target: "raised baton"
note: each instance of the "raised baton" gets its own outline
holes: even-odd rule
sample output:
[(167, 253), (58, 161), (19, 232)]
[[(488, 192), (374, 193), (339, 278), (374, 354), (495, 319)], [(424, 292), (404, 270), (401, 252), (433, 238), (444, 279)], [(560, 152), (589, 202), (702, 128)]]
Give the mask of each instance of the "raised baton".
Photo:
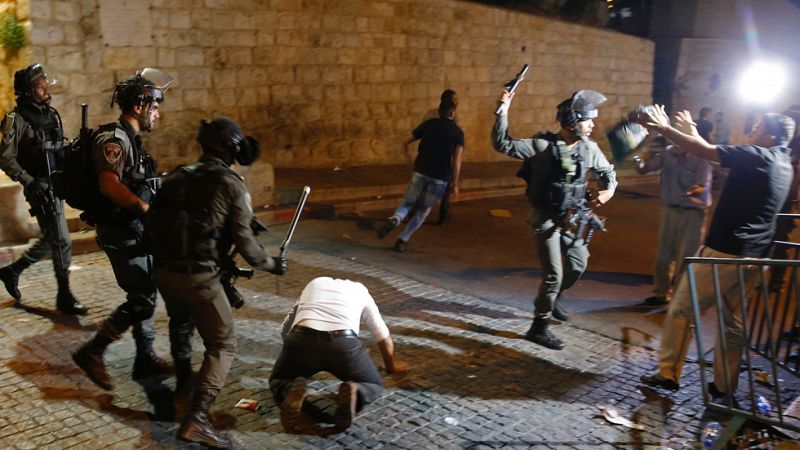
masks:
[(284, 257), (295, 230), (300, 218), (303, 209), (308, 196), (311, 190), (310, 186), (305, 186), (301, 195), (298, 205), (296, 209), (286, 236), (280, 248), (280, 257), (283, 258)]

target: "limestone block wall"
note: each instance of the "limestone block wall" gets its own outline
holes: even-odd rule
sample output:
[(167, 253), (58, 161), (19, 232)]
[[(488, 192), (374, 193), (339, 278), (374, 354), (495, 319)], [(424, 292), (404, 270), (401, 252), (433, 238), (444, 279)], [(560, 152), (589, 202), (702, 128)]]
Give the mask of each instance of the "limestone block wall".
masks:
[[(326, 167), (402, 163), (401, 144), (427, 110), (436, 106), (442, 89), (451, 88), (460, 93), (459, 122), (466, 132), (466, 161), (494, 161), (502, 158), (490, 149), (489, 138), (495, 102), (502, 85), (526, 62), (533, 66), (511, 109), (511, 132), (522, 137), (544, 128), (554, 128), (555, 105), (576, 90), (588, 87), (603, 92), (609, 98), (597, 126), (601, 131), (634, 105), (651, 102), (653, 45), (650, 41), (603, 30), (456, 0), (141, 0), (30, 0), (32, 60), (45, 62), (60, 79), (53, 103), (61, 112), (68, 132), (77, 133), (80, 102), (89, 102), (92, 125), (115, 118), (116, 112), (107, 106), (114, 83), (144, 66), (155, 66), (173, 73), (178, 84), (168, 92), (159, 129), (146, 137), (146, 144), (165, 168), (193, 159), (197, 153), (194, 136), (199, 119), (221, 114), (232, 117), (261, 140), (266, 156), (249, 174), (257, 201), (269, 200), (272, 167)], [(599, 132), (601, 146), (607, 145)]]
[[(13, 74), (19, 67), (23, 67), (27, 65), (29, 51), (25, 49), (15, 52), (9, 51), (0, 45), (0, 112), (4, 112), (10, 110), (14, 104), (13, 81)], [(28, 9), (27, 0), (0, 0), (0, 18), (10, 15), (17, 18), (23, 25), (28, 26), (30, 25), (28, 14)]]

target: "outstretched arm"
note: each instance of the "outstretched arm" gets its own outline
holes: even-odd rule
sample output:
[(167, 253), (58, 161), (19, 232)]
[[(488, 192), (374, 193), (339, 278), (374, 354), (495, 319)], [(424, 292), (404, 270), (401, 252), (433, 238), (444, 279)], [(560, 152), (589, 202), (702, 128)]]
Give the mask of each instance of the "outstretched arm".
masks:
[(680, 131), (671, 125), (663, 105), (655, 105), (654, 109), (650, 107), (638, 122), (649, 129), (660, 133), (669, 140), (685, 151), (703, 159), (715, 162), (719, 162), (719, 156), (717, 151), (717, 147), (707, 142), (698, 134), (690, 113), (687, 111), (681, 111), (676, 116), (677, 126), (689, 130), (691, 134)]

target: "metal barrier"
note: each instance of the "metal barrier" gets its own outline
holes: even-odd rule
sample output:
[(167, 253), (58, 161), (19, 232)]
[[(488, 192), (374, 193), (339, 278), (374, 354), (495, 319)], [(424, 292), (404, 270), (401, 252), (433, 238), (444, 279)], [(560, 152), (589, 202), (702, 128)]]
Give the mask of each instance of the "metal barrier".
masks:
[[(796, 259), (709, 258), (699, 257), (686, 258), (688, 279), (694, 322), (703, 398), (707, 407), (730, 414), (733, 418), (711, 448), (721, 448), (734, 437), (741, 425), (750, 420), (800, 433), (800, 416), (786, 416), (786, 408), (794, 398), (788, 399), (782, 389), (783, 376), (800, 377), (800, 282), (798, 276), (800, 244), (775, 240), (774, 245), (785, 250), (782, 254)], [(743, 331), (744, 363), (740, 370), (746, 372), (748, 408), (741, 408), (734, 399), (735, 392), (727, 392), (723, 403), (716, 402), (709, 391), (707, 380), (707, 366), (701, 325), (702, 313), (696, 277), (698, 266), (710, 266), (716, 312), (717, 338), (725, 358), (728, 345), (725, 339), (725, 312), (732, 312), (741, 322)], [(720, 270), (730, 271), (729, 266), (735, 266), (735, 283), (723, 287), (720, 283)], [(772, 406), (771, 412), (759, 411), (757, 398), (764, 395)], [(771, 373), (753, 366), (754, 353), (764, 359)], [(732, 304), (723, 295), (727, 292), (738, 292), (739, 304)], [(731, 378), (728, 364), (722, 364), (726, 380)], [(800, 215), (781, 215), (793, 219)]]

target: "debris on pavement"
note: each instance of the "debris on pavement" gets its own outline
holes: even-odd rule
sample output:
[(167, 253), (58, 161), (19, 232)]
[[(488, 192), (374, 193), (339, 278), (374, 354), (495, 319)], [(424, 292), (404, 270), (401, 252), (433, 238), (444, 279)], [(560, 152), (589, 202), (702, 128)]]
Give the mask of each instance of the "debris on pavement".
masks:
[(489, 214), (494, 217), (507, 218), (511, 218), (512, 216), (511, 212), (509, 210), (505, 209), (489, 209)]
[(257, 411), (261, 406), (257, 400), (245, 398), (241, 398), (234, 407), (244, 409), (251, 411)]
[(602, 413), (606, 420), (612, 423), (621, 425), (630, 428), (644, 431), (645, 427), (639, 424), (635, 423), (630, 420), (626, 418), (621, 416), (619, 412), (615, 407), (611, 406), (606, 406), (598, 405), (602, 412)]

